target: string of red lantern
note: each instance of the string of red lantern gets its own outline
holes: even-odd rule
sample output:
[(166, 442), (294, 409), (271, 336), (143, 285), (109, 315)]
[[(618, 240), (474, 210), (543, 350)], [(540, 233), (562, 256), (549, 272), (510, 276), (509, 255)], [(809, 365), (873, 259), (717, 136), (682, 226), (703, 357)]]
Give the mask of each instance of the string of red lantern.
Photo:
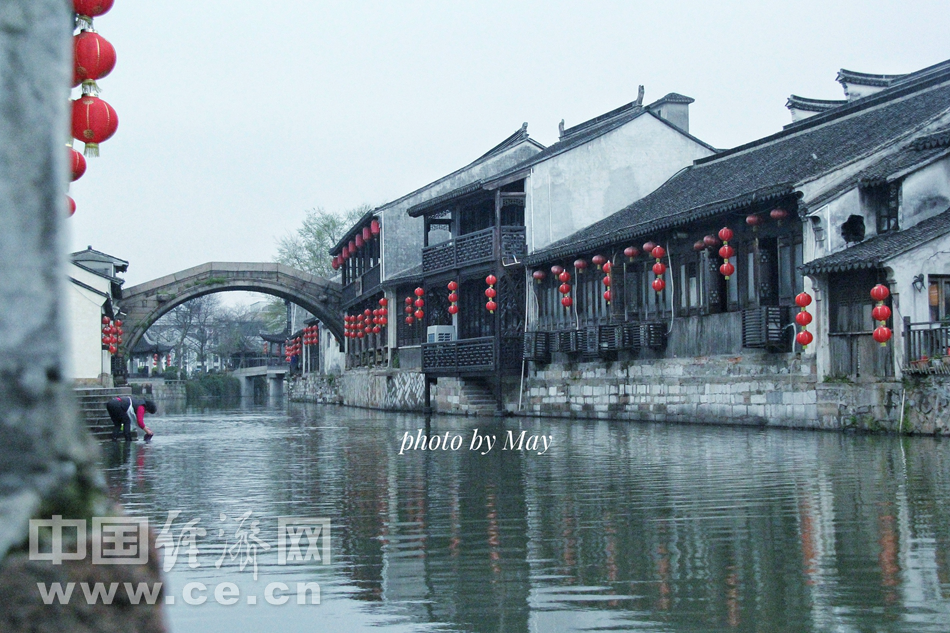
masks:
[(497, 294), (494, 286), (497, 282), (496, 275), (490, 274), (486, 277), (485, 281), (488, 287), (485, 291), (485, 295), (488, 299), (485, 305), (486, 308), (492, 315), (497, 308), (497, 304), (494, 300)]
[(104, 315), (101, 319), (102, 327), (102, 345), (111, 355), (115, 355), (118, 350), (118, 346), (122, 344), (122, 336), (123, 332), (121, 320), (113, 320)]
[(662, 246), (656, 245), (652, 242), (648, 242), (644, 247), (644, 252), (647, 252), (647, 245), (653, 245), (649, 251), (650, 255), (656, 260), (652, 267), (652, 271), (656, 276), (652, 283), (653, 289), (658, 293), (662, 292), (665, 288), (666, 284), (664, 277), (667, 269), (666, 265), (661, 262), (662, 258), (666, 255), (666, 251)]
[(543, 270), (538, 269), (538, 270), (533, 271), (532, 276), (536, 283), (540, 284), (544, 279), (546, 275)]
[(629, 262), (632, 262), (640, 253), (639, 249), (634, 246), (629, 246), (624, 249), (624, 255), (627, 257)]
[(873, 338), (884, 348), (892, 336), (892, 330), (885, 325), (887, 321), (891, 316), (891, 310), (884, 303), (890, 294), (889, 289), (884, 284), (876, 284), (871, 291), (871, 297), (878, 303), (872, 311), (872, 318), (880, 323), (873, 333)]
[(414, 291), (415, 296), (417, 297), (413, 303), (416, 309), (413, 315), (415, 319), (421, 322), (424, 317), (424, 312), (422, 309), (425, 304), (423, 297), (425, 293), (424, 289), (421, 287), (417, 287)]
[(807, 331), (807, 327), (812, 321), (812, 317), (807, 311), (807, 307), (812, 302), (812, 298), (807, 292), (801, 292), (795, 298), (795, 303), (800, 308), (800, 312), (795, 316), (796, 323), (802, 328), (796, 336), (796, 340), (804, 349), (812, 342), (814, 338), (811, 332)]
[(561, 304), (567, 309), (571, 307), (573, 303), (572, 297), (570, 296), (571, 290), (570, 279), (571, 281), (571, 276), (569, 272), (565, 270), (560, 266), (552, 266), (551, 270), (552, 274), (556, 275), (558, 279), (561, 283), (557, 290), (562, 294)]
[(727, 243), (734, 237), (733, 231), (729, 227), (724, 227), (718, 232), (718, 236), (723, 244), (719, 251), (719, 256), (723, 258), (724, 262), (720, 267), (720, 272), (727, 281), (735, 272), (735, 266), (729, 260), (736, 255), (735, 249)]
[(411, 325), (414, 323), (413, 310), (413, 299), (410, 295), (405, 298), (405, 306), (404, 310), (407, 315), (405, 318), (405, 322), (407, 325)]
[(448, 311), (451, 315), (455, 315), (459, 313), (458, 302), (459, 297), (457, 291), (459, 287), (458, 283), (453, 280), (448, 283), (447, 287), (449, 291), (448, 299), (450, 303)]
[(605, 260), (602, 264), (602, 269), (605, 274), (602, 281), (606, 289), (602, 294), (608, 306), (612, 300), (611, 286), (611, 277), (612, 265), (609, 260)]

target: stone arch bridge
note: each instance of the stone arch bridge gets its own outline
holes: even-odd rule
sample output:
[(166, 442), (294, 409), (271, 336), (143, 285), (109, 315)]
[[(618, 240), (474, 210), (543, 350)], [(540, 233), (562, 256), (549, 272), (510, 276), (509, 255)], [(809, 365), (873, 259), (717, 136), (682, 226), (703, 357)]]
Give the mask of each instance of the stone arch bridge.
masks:
[(339, 310), (342, 289), (339, 284), (285, 265), (273, 263), (247, 263), (211, 262), (124, 289), (119, 305), (125, 317), (126, 349), (133, 349), (148, 328), (165, 313), (190, 300), (208, 294), (229, 291), (252, 291), (276, 296), (290, 301), (302, 307), (317, 317), (334, 335), (339, 342), (343, 340), (343, 326)]

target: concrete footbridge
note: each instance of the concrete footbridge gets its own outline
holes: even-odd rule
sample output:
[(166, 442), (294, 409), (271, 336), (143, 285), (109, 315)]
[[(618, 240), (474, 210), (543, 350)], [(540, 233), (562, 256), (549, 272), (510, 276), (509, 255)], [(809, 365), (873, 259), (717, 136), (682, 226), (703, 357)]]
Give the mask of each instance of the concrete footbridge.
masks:
[(313, 314), (331, 331), (338, 341), (343, 341), (343, 325), (339, 310), (342, 289), (339, 284), (285, 265), (273, 263), (210, 262), (140, 284), (123, 289), (118, 304), (125, 315), (126, 349), (133, 349), (146, 330), (162, 316), (176, 307), (194, 298), (213, 293), (231, 291), (249, 291), (272, 295), (291, 301)]

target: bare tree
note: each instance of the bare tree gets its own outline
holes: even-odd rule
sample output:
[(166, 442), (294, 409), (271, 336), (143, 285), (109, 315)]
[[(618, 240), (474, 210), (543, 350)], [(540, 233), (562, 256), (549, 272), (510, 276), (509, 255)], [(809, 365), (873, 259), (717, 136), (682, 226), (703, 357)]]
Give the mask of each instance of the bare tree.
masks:
[(277, 261), (315, 275), (330, 277), (335, 274), (330, 264), (329, 251), (362, 216), (372, 209), (372, 205), (364, 204), (340, 213), (329, 212), (321, 208), (315, 208), (308, 211), (302, 225), (294, 232), (279, 239), (277, 244), (278, 248)]
[(217, 295), (209, 294), (190, 300), (175, 308), (161, 318), (150, 328), (175, 348), (176, 358), (180, 361), (185, 358), (187, 352), (194, 352), (200, 368), (206, 369), (206, 361), (213, 335), (213, 325), (216, 313), (221, 309)]

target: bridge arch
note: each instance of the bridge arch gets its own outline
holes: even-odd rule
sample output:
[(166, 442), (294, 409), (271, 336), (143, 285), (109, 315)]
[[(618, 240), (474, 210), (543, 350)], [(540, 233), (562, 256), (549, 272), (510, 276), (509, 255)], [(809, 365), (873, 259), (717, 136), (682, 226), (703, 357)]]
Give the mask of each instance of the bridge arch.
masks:
[(339, 284), (285, 265), (273, 263), (252, 263), (211, 262), (141, 284), (122, 289), (122, 298), (117, 302), (124, 316), (125, 344), (126, 349), (133, 349), (149, 327), (162, 316), (176, 307), (192, 299), (209, 294), (230, 291), (251, 291), (280, 297), (301, 306), (319, 319), (333, 334), (339, 343), (343, 341), (343, 326), (340, 311), (341, 288)]

